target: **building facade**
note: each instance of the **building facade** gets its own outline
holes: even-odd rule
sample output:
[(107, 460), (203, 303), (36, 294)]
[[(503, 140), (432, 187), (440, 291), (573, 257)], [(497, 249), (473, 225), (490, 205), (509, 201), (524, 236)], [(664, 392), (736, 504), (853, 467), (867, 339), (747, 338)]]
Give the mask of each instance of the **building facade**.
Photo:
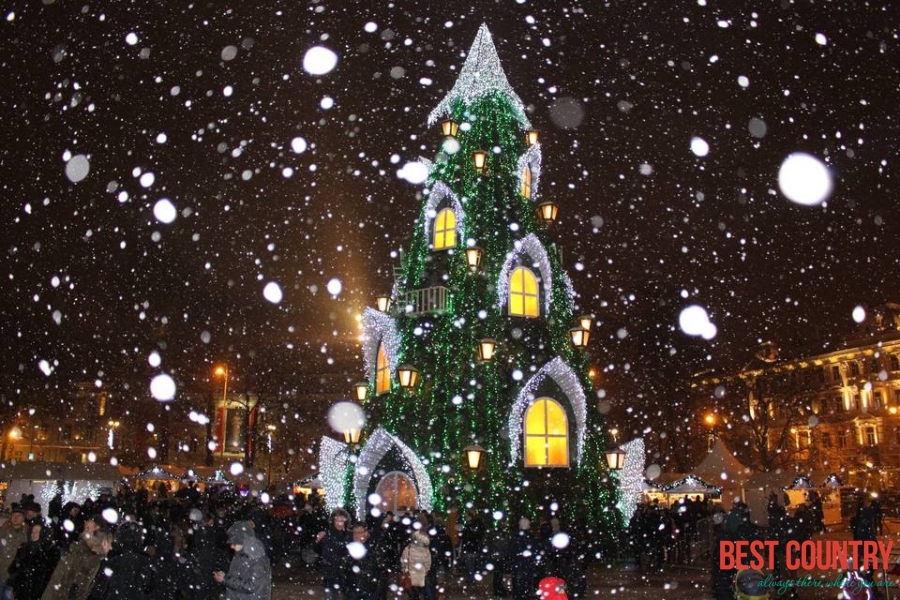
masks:
[(876, 310), (855, 335), (844, 340), (833, 349), (822, 351), (785, 351), (772, 342), (765, 343), (750, 363), (734, 374), (697, 376), (693, 386), (721, 416), (723, 426), (715, 433), (729, 439), (729, 446), (756, 470), (786, 469), (827, 471), (835, 474), (847, 484), (872, 490), (900, 487), (900, 318), (900, 305), (890, 304)]

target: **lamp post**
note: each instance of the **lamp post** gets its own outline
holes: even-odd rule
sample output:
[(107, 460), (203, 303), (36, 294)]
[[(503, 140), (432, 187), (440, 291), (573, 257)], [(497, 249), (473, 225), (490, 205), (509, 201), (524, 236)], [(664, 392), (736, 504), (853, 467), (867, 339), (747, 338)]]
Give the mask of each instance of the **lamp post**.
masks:
[[(227, 397), (228, 391), (229, 369), (227, 364), (216, 367), (214, 371), (215, 375), (223, 378), (222, 411), (222, 416), (223, 422), (227, 415)], [(217, 410), (213, 407), (207, 427), (207, 466), (212, 466), (214, 461), (213, 456), (213, 423)], [(226, 423), (222, 423), (223, 439), (219, 441), (220, 453), (224, 455), (225, 446), (224, 433), (226, 429)]]

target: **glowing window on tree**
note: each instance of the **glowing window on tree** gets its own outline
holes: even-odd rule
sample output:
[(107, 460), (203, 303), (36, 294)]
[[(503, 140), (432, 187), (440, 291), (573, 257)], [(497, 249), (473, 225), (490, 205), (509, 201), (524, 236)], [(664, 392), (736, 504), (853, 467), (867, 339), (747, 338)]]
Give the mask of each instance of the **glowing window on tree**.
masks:
[(386, 351), (383, 343), (380, 343), (378, 349), (376, 368), (376, 393), (381, 394), (390, 391), (391, 386), (390, 367)]
[(433, 249), (438, 250), (452, 248), (456, 246), (456, 220), (455, 215), (451, 209), (447, 208), (440, 211), (435, 219), (434, 224)]
[(550, 398), (539, 398), (530, 406), (525, 415), (524, 421), (525, 467), (532, 467), (543, 466), (550, 467), (568, 467), (569, 463), (568, 440), (568, 424), (565, 412), (559, 403)]
[(531, 198), (532, 180), (532, 172), (530, 167), (526, 166), (523, 170), (521, 180), (521, 194), (526, 198)]
[(526, 267), (517, 267), (513, 272), (510, 278), (509, 289), (509, 314), (514, 316), (539, 317), (539, 303), (538, 282), (533, 272)]

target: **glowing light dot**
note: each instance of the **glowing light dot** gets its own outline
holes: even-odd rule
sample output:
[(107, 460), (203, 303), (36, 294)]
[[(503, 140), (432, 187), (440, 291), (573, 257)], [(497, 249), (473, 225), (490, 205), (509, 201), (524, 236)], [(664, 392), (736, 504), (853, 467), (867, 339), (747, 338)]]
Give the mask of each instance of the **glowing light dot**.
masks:
[(234, 462), (229, 466), (229, 471), (233, 476), (237, 476), (243, 473), (244, 469), (243, 465), (239, 462)]
[(863, 323), (866, 318), (866, 311), (864, 307), (859, 305), (854, 308), (852, 312), (852, 316), (853, 320), (857, 323)]

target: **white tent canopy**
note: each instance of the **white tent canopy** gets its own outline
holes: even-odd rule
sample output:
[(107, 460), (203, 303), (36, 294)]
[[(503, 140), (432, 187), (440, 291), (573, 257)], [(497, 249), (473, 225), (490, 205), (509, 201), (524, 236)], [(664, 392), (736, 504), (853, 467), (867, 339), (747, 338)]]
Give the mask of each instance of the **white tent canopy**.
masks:
[(717, 439), (711, 450), (701, 462), (690, 472), (705, 480), (713, 482), (727, 488), (738, 486), (750, 477), (750, 470), (737, 459), (721, 439)]

